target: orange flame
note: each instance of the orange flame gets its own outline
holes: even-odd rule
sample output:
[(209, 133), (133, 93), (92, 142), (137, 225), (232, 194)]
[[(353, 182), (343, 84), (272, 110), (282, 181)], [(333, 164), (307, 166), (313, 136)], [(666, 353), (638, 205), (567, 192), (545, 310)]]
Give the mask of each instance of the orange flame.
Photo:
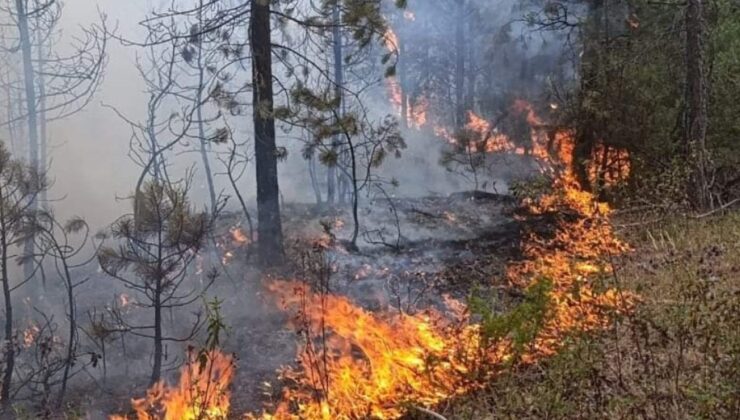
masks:
[[(409, 100), (409, 98), (404, 96), (403, 88), (396, 75), (386, 78), (386, 82), (389, 98), (396, 114), (405, 119), (408, 126), (414, 128), (420, 128), (427, 123), (427, 113), (429, 106), (429, 101), (423, 97), (419, 98), (414, 101)], [(386, 48), (391, 54), (400, 55), (400, 41), (398, 35), (389, 27), (384, 35), (384, 41)], [(413, 20), (413, 13), (407, 12), (411, 14), (405, 14), (407, 20)], [(406, 103), (406, 115), (401, 115), (404, 108), (404, 100)]]
[[(224, 420), (228, 417), (230, 394), (229, 390), (234, 373), (234, 364), (232, 356), (216, 351), (198, 355), (191, 355), (188, 363), (182, 370), (179, 384), (175, 387), (169, 387), (163, 382), (159, 382), (150, 388), (144, 398), (132, 400), (132, 407), (136, 414), (135, 419), (141, 420)], [(111, 416), (110, 420), (128, 420), (128, 416)]]
[[(299, 311), (293, 322), (295, 326), (311, 333), (310, 341), (314, 341), (324, 325), (332, 332), (322, 339), (325, 348), (321, 349), (311, 343), (299, 352), (298, 358), (303, 369), (285, 368), (281, 376), (299, 386), (284, 390), (283, 401), (273, 418), (339, 419), (360, 418), (397, 418), (403, 414), (403, 404), (409, 397), (421, 404), (432, 405), (468, 389), (464, 384), (470, 361), (477, 356), (466, 351), (476, 348), (474, 328), (467, 328), (454, 335), (449, 330), (450, 324), (434, 313), (414, 316), (399, 314), (375, 315), (353, 304), (348, 298), (332, 295), (324, 296), (311, 292), (306, 285), (298, 282), (274, 281), (267, 286), (280, 299), (282, 310)], [(317, 393), (324, 397), (316, 401)]]

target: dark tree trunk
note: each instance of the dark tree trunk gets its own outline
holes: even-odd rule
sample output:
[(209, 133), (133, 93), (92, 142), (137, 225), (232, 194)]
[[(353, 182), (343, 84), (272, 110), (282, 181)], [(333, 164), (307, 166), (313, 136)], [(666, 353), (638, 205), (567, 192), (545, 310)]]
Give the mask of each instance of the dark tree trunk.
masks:
[(599, 134), (597, 117), (593, 111), (586, 103), (586, 98), (598, 88), (599, 68), (600, 64), (599, 51), (601, 36), (603, 0), (595, 0), (589, 3), (589, 12), (588, 19), (582, 34), (584, 49), (581, 61), (579, 119), (575, 137), (575, 144), (573, 150), (573, 168), (574, 174), (581, 187), (586, 190), (591, 190), (587, 162), (591, 159)]
[[(5, 208), (0, 205), (0, 222), (3, 224), (0, 227), (1, 254), (0, 258), (3, 294), (5, 310), (5, 318), (4, 363), (4, 369), (2, 381), (2, 387), (0, 390), (0, 400), (3, 408), (8, 408), (10, 404), (10, 389), (12, 382), (15, 360), (15, 352), (13, 328), (13, 310), (12, 306), (10, 280), (8, 274), (8, 244)], [(2, 189), (0, 189), (0, 203), (4, 202), (5, 198)]]
[(155, 315), (154, 322), (154, 353), (152, 374), (150, 382), (150, 386), (156, 383), (161, 379), (161, 373), (163, 354), (162, 331), (161, 294), (161, 280), (157, 280), (154, 301), (153, 301)]
[(703, 0), (688, 0), (686, 10), (686, 100), (687, 112), (686, 119), (685, 152), (687, 161), (693, 165), (693, 175), (688, 190), (696, 205), (703, 208), (711, 205), (708, 189), (706, 168), (707, 164), (706, 137), (708, 123), (707, 78), (705, 66), (705, 35), (704, 8)]
[(274, 113), (272, 75), (272, 59), (270, 9), (270, 0), (251, 0), (250, 40), (253, 57), (252, 75), (253, 83), (253, 107), (254, 117), (256, 174), (257, 188), (259, 257), (262, 265), (271, 266), (281, 263), (283, 255), (282, 231), (280, 209)]
[(67, 292), (69, 324), (67, 348), (67, 354), (57, 404), (59, 409), (63, 404), (71, 369), (74, 363), (77, 341), (77, 329), (76, 306), (74, 292), (74, 286), (68, 262), (61, 247), (57, 245), (56, 248), (58, 253), (61, 257), (60, 263), (63, 267), (65, 287)]

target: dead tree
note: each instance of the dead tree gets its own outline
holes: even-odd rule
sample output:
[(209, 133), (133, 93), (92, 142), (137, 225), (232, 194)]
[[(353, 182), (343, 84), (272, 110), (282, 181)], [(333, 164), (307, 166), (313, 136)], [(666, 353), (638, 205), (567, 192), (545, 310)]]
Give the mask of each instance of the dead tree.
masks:
[(145, 183), (136, 204), (136, 214), (125, 215), (113, 224), (109, 234), (118, 246), (103, 247), (98, 255), (98, 260), (104, 272), (140, 296), (137, 305), (152, 311), (152, 323), (143, 325), (131, 324), (124, 315), (116, 318), (121, 330), (138, 337), (144, 337), (153, 341), (154, 348), (151, 384), (156, 383), (161, 377), (165, 342), (180, 342), (192, 338), (202, 324), (199, 315), (194, 322), (191, 332), (182, 337), (177, 337), (167, 334), (163, 326), (163, 311), (185, 307), (199, 300), (216, 278), (210, 275), (208, 283), (197, 286), (188, 283), (188, 268), (204, 245), (213, 222), (207, 213), (193, 211), (187, 197), (188, 183), (187, 179), (183, 185), (170, 184), (154, 181)]
[[(176, 73), (178, 46), (173, 44), (159, 48), (159, 43), (153, 39), (151, 44), (146, 50), (146, 58), (137, 60), (137, 68), (145, 84), (149, 96), (146, 107), (146, 117), (144, 121), (135, 121), (126, 116), (113, 106), (105, 105), (130, 126), (131, 130), (129, 157), (142, 169), (136, 181), (133, 198), (136, 203), (142, 194), (142, 190), (147, 179), (153, 179), (156, 183), (172, 184), (168, 171), (168, 156), (186, 140), (195, 120), (193, 117), (196, 109), (189, 100), (178, 109), (178, 102), (170, 102), (171, 96), (178, 96), (179, 90)], [(152, 32), (149, 36), (160, 36)]]

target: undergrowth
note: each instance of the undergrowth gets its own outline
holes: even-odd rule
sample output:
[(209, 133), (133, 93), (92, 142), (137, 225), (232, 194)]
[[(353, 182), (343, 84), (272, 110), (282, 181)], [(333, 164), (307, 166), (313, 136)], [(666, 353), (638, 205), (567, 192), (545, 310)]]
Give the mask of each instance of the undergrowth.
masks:
[(627, 256), (612, 261), (615, 273), (604, 276), (603, 281), (611, 286), (638, 293), (640, 302), (632, 313), (616, 318), (610, 328), (599, 333), (592, 332), (570, 337), (557, 355), (532, 366), (513, 366), (503, 372), (483, 391), (454, 402), (442, 410), (448, 419), (585, 419), (604, 418), (627, 419), (638, 418), (661, 419), (740, 419), (740, 214), (736, 213), (719, 217), (703, 219), (676, 219), (651, 227), (637, 227), (621, 233), (635, 250)]

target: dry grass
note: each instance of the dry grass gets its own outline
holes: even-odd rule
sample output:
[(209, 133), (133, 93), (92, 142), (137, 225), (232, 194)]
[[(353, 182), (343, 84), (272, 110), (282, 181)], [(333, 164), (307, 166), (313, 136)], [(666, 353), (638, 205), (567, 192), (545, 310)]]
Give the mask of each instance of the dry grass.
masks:
[(610, 418), (617, 419), (647, 418), (652, 419), (740, 419), (740, 213), (702, 220), (674, 220), (650, 227), (635, 228), (622, 234), (636, 248), (632, 254), (613, 262), (616, 274), (600, 279), (607, 285), (637, 292), (642, 298), (634, 313), (614, 320), (612, 328), (601, 333), (572, 337), (559, 355), (537, 365), (506, 371), (485, 391), (455, 402), (441, 410), (450, 419), (580, 419)]

